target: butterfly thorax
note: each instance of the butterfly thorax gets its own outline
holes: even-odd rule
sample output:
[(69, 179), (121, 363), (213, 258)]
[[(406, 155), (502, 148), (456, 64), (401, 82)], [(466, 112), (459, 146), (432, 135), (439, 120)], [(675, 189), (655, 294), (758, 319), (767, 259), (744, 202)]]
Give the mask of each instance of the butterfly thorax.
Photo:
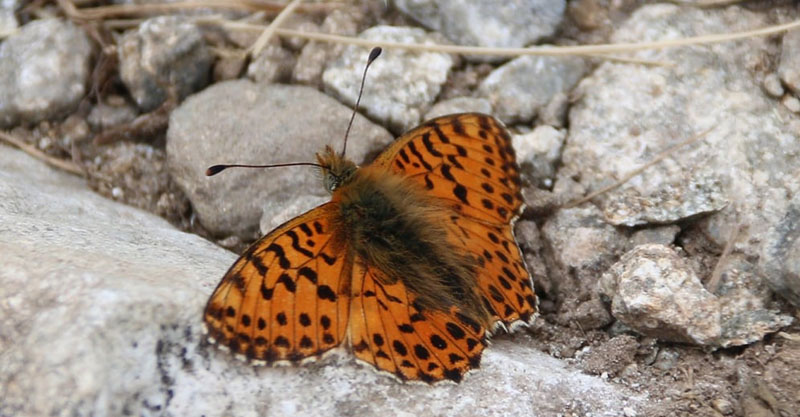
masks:
[(384, 274), (378, 278), (388, 285), (400, 280), (414, 297), (419, 308), (446, 311), (455, 306), (466, 315), (485, 325), (490, 321), (490, 315), (475, 290), (477, 284), (476, 259), (460, 251), (447, 238), (452, 222), (449, 211), (439, 202), (425, 194), (424, 190), (415, 182), (373, 166), (358, 168), (351, 162), (335, 156), (327, 161), (333, 162), (325, 185), (333, 184), (332, 201), (338, 204), (338, 217), (334, 222), (337, 238), (358, 259)]

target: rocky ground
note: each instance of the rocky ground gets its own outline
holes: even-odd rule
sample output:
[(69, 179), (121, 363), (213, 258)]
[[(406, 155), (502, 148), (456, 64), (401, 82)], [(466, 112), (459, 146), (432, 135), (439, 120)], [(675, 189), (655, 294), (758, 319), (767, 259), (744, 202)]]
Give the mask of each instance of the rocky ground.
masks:
[[(728, 42), (621, 54), (640, 63), (597, 58), (468, 56), (387, 48), (371, 69), (347, 149), (352, 160), (367, 162), (398, 135), (430, 117), (464, 111), (493, 113), (510, 127), (523, 173), (528, 208), (515, 228), (540, 298), (541, 316), (530, 329), (494, 339), (479, 369), (460, 385), (406, 386), (358, 366), (345, 354), (302, 368), (251, 368), (202, 342), (201, 309), (222, 274), (246, 245), (284, 221), (327, 200), (317, 177), (307, 167), (229, 172), (208, 179), (205, 168), (220, 162), (267, 163), (311, 160), (315, 151), (341, 141), (357, 92), (367, 48), (281, 36), (250, 60), (242, 54), (276, 12), (192, 7), (170, 16), (164, 11), (98, 13), (92, 1), (0, 2), (0, 126), (0, 219), (0, 415), (319, 415), (760, 416), (800, 416), (800, 98), (800, 31)], [(510, 47), (642, 42), (748, 30), (800, 19), (792, 1), (743, 2), (706, 7), (625, 0), (533, 0), (512, 2), (400, 1), (311, 3), (295, 12), (282, 27), (383, 41)], [(705, 137), (676, 151), (618, 187), (570, 209), (568, 203), (615, 183), (674, 145), (702, 133)]]

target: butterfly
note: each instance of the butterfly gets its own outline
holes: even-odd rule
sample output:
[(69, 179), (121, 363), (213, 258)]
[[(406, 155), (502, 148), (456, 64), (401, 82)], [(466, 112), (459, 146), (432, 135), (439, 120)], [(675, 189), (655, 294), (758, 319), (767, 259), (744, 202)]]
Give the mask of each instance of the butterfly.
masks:
[(513, 235), (513, 223), (523, 210), (519, 171), (508, 130), (493, 117), (475, 112), (440, 117), (421, 124), (398, 138), (371, 163), (361, 168), (329, 147), (316, 156), (331, 200), (289, 221), (254, 242), (229, 269), (209, 299), (203, 316), (210, 341), (255, 364), (294, 364), (310, 362), (339, 347), (347, 348), (361, 361), (405, 381), (461, 381), (467, 372), (478, 367), (489, 335), (499, 328), (513, 329), (531, 322), (537, 313), (537, 299), (520, 250)]

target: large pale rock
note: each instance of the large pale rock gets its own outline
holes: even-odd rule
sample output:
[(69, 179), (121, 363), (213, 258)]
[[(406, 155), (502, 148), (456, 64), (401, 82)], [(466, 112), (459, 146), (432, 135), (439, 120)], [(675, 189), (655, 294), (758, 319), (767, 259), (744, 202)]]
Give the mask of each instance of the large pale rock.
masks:
[[(664, 224), (728, 209), (703, 223), (703, 232), (723, 247), (737, 222), (749, 225), (739, 237), (743, 249), (754, 254), (759, 235), (778, 220), (788, 197), (800, 191), (800, 143), (797, 133), (797, 117), (779, 106), (766, 94), (753, 74), (769, 45), (766, 38), (751, 38), (741, 41), (701, 46), (638, 52), (636, 58), (670, 62), (674, 66), (660, 67), (605, 62), (577, 88), (580, 98), (570, 110), (570, 130), (563, 156), (563, 174), (575, 177), (591, 191), (613, 183), (635, 169), (654, 159), (658, 153), (683, 140), (710, 130), (700, 142), (683, 148), (620, 187), (597, 198), (607, 220), (620, 225)], [(641, 7), (613, 35), (613, 42), (642, 42), (749, 29), (769, 25), (765, 15), (734, 7), (715, 10), (701, 10), (662, 4)]]
[(320, 364), (296, 368), (253, 368), (202, 342), (201, 315), (205, 301), (235, 255), (198, 237), (175, 230), (164, 220), (130, 207), (107, 200), (89, 191), (82, 180), (53, 170), (15, 150), (0, 146), (0, 349), (0, 414), (25, 416), (122, 415), (208, 416), (385, 415), (452, 416), (530, 415), (551, 416), (573, 413), (596, 416), (618, 416), (621, 409), (642, 409), (644, 398), (625, 389), (588, 375), (534, 349), (525, 335), (498, 338), (486, 351), (481, 368), (459, 385), (404, 385), (356, 364), (351, 356), (333, 357)]

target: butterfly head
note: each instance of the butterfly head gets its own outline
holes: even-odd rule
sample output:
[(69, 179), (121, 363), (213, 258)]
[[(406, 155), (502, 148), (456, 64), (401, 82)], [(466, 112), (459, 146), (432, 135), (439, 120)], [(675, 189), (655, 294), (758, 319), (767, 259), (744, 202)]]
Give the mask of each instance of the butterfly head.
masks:
[(324, 187), (331, 193), (338, 188), (347, 183), (352, 179), (358, 168), (355, 163), (347, 159), (342, 155), (334, 151), (330, 146), (326, 146), (325, 150), (321, 154), (317, 154), (317, 159), (322, 170)]

